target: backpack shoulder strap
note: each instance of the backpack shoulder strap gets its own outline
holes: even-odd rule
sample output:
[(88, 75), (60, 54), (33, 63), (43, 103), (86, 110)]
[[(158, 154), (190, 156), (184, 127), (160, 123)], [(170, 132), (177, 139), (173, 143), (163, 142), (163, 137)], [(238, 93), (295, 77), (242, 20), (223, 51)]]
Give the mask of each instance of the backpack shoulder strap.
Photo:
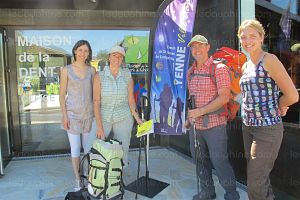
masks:
[(216, 86), (216, 77), (215, 73), (217, 66), (217, 65), (221, 63), (219, 60), (213, 60), (213, 61), (210, 68), (210, 72), (211, 78), (215, 84)]
[(216, 78), (215, 73), (217, 65), (222, 64), (224, 64), (224, 61), (222, 60), (213, 60), (213, 61), (209, 69), (209, 73), (208, 74), (194, 73), (194, 65), (192, 65), (192, 68), (190, 72), (189, 71), (188, 80), (189, 82), (193, 77), (197, 76), (206, 77), (210, 77), (213, 83), (216, 85)]
[(198, 76), (205, 77), (211, 77), (211, 74), (204, 74), (196, 73), (192, 72), (194, 73), (190, 74), (189, 80), (190, 80), (194, 77)]
[[(210, 76), (212, 80), (215, 85), (217, 84), (216, 81), (216, 69), (219, 64), (224, 64), (224, 60), (222, 59), (223, 60), (215, 59), (217, 60), (213, 60), (212, 64), (211, 64), (209, 76)], [(209, 122), (209, 115), (215, 114), (219, 114), (225, 112), (225, 110), (224, 106), (219, 109), (210, 113), (207, 113), (207, 114), (203, 116), (203, 126), (206, 127), (207, 127), (207, 126)], [(218, 95), (218, 93), (216, 93), (216, 95), (212, 100), (212, 101), (216, 99)]]
[(210, 73), (208, 74), (194, 73), (196, 63), (194, 62), (188, 72), (188, 77), (187, 75), (188, 81), (191, 81), (193, 77), (199, 76), (206, 77), (211, 77), (211, 74)]
[(219, 64), (224, 64), (225, 60), (223, 59), (214, 59), (212, 63), (210, 68), (210, 72), (209, 74), (212, 80), (215, 84), (216, 86), (216, 69)]

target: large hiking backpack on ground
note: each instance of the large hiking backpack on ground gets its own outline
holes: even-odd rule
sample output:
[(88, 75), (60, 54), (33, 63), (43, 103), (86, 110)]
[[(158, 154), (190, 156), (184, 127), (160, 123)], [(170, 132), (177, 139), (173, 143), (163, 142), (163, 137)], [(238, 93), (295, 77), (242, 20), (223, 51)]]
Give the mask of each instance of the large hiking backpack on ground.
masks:
[(111, 140), (105, 140), (96, 139), (93, 143), (92, 147), (89, 153), (85, 155), (81, 161), (80, 168), (80, 173), (82, 185), (87, 189), (88, 195), (94, 199), (122, 199), (124, 192), (124, 188), (122, 176), (123, 164), (122, 157), (123, 159), (123, 152), (121, 144), (119, 141), (110, 139)]
[[(242, 68), (243, 64), (247, 61), (247, 59), (246, 55), (242, 52), (232, 49), (228, 47), (223, 47), (219, 49), (212, 55), (215, 64), (219, 62), (224, 63), (227, 67), (230, 75), (231, 83), (231, 97), (229, 101), (225, 107), (225, 112), (222, 114), (226, 115), (229, 121), (233, 120), (236, 116), (237, 112), (239, 111), (240, 105), (237, 101), (235, 101), (236, 96), (241, 92), (239, 84), (240, 79), (242, 75)], [(213, 68), (214, 64), (211, 69), (213, 73), (209, 73), (215, 75), (215, 72)]]

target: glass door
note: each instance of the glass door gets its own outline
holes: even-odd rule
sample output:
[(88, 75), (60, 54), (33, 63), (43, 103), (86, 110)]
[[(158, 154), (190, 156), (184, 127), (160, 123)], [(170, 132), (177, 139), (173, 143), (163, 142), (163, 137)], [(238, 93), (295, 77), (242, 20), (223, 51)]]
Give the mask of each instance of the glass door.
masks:
[[(25, 30), (17, 29), (14, 33), (15, 53), (17, 76), (17, 94), (19, 110), (21, 140), (22, 152), (26, 155), (34, 155), (58, 153), (63, 153), (69, 150), (69, 141), (65, 130), (61, 129), (61, 121), (62, 115), (60, 110), (59, 97), (59, 80), (60, 70), (62, 67), (72, 63), (72, 49), (75, 43), (84, 36), (90, 43), (93, 50), (91, 65), (97, 69), (102, 70), (106, 64), (108, 50), (116, 44), (122, 44), (127, 47), (126, 66), (131, 70), (133, 79), (136, 83), (134, 89), (135, 98), (137, 101), (142, 94), (147, 93), (148, 86), (146, 76), (148, 72), (148, 52), (149, 30), (31, 30), (27, 29)], [(104, 45), (103, 41), (108, 41)], [(98, 39), (101, 35), (101, 40)]]
[(5, 166), (9, 161), (11, 157), (10, 141), (9, 132), (8, 119), (7, 98), (6, 87), (7, 89), (6, 83), (5, 54), (4, 55), (5, 50), (4, 37), (4, 32), (1, 28), (0, 31), (0, 103), (0, 155), (0, 175), (3, 175)]

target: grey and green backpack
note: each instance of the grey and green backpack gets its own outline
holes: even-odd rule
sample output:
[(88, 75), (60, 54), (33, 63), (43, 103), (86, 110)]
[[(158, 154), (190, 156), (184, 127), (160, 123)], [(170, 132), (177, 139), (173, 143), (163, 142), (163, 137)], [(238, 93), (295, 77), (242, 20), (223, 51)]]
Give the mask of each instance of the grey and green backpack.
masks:
[(112, 199), (122, 199), (124, 192), (124, 186), (122, 176), (123, 165), (124, 165), (122, 160), (123, 156), (123, 152), (121, 142), (113, 139), (106, 140), (96, 139), (93, 143), (92, 147), (89, 153), (85, 155), (81, 161), (80, 168), (80, 173), (82, 185), (86, 188), (90, 197), (97, 199), (101, 199), (105, 200)]

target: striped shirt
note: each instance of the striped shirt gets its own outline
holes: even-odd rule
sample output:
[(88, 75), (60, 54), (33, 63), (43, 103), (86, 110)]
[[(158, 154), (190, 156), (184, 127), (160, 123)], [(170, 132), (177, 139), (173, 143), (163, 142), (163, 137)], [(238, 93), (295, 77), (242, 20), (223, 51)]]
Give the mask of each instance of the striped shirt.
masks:
[(280, 112), (278, 107), (279, 99), (279, 88), (275, 82), (270, 76), (268, 72), (264, 69), (263, 64), (263, 58), (255, 67), (246, 67), (240, 80), (240, 86), (242, 91), (243, 97), (243, 123), (247, 126), (267, 126), (277, 124), (281, 122)]
[(102, 120), (107, 122), (112, 123), (118, 122), (123, 120), (129, 116), (131, 116), (128, 100), (128, 91), (129, 83), (131, 79), (131, 72), (126, 68), (120, 68), (117, 78), (114, 78), (108, 66), (106, 66), (103, 71), (99, 71), (100, 78), (101, 84), (101, 110)]
[[(197, 74), (209, 74), (211, 66), (213, 63), (213, 59), (211, 56), (200, 68), (196, 68), (194, 63), (192, 67), (188, 71), (187, 75), (188, 83), (189, 94), (195, 96), (196, 108), (200, 108), (210, 103), (216, 98), (218, 94), (218, 90), (222, 88), (226, 88), (230, 89), (230, 77), (227, 68), (224, 64), (218, 64), (215, 69), (215, 81), (209, 76), (203, 77), (205, 76), (197, 76)], [(225, 125), (227, 122), (227, 116), (221, 116), (218, 114), (209, 114), (208, 117), (208, 124), (204, 123), (204, 116), (198, 117), (195, 121), (197, 130), (203, 130), (215, 127), (221, 125)], [(190, 75), (194, 74), (194, 76)]]

